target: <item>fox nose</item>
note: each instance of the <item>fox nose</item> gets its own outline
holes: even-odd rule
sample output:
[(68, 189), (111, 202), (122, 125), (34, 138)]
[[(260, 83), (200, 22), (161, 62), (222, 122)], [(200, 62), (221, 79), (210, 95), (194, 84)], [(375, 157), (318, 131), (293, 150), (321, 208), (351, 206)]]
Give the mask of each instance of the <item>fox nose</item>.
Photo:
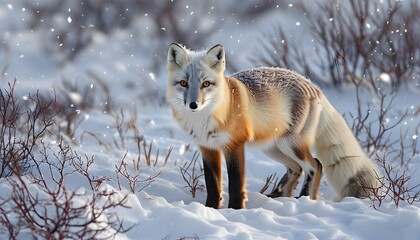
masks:
[(198, 106), (196, 102), (191, 102), (189, 105), (190, 109), (194, 110), (198, 108)]

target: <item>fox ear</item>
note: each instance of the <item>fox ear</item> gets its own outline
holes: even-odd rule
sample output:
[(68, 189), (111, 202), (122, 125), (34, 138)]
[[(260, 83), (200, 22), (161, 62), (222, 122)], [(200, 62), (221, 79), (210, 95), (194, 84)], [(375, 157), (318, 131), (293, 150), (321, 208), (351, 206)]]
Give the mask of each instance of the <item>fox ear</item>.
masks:
[(204, 58), (204, 60), (208, 65), (209, 67), (216, 71), (221, 71), (222, 73), (225, 69), (225, 51), (223, 46), (219, 44), (218, 44), (209, 49)]
[(181, 67), (188, 62), (188, 55), (186, 49), (180, 45), (176, 43), (172, 43), (169, 47), (167, 57), (168, 65), (173, 64), (178, 65), (176, 66)]

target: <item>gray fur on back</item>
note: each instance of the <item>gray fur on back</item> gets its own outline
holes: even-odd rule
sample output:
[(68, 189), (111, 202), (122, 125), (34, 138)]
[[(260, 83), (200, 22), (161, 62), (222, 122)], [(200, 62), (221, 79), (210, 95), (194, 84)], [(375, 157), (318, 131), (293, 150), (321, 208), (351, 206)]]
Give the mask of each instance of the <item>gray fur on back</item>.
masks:
[(252, 94), (264, 94), (268, 92), (274, 91), (280, 93), (288, 93), (292, 95), (308, 94), (312, 97), (318, 96), (319, 89), (309, 80), (302, 76), (292, 71), (286, 69), (280, 68), (261, 67), (259, 68), (255, 68), (235, 73), (230, 76), (239, 80), (246, 85)]

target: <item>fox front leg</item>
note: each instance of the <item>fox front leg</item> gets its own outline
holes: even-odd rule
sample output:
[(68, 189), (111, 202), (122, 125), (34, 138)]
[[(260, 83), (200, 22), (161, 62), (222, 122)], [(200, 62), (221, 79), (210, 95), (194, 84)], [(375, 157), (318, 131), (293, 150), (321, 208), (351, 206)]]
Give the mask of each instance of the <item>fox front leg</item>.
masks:
[(240, 209), (245, 207), (246, 194), (245, 185), (245, 174), (244, 147), (243, 143), (235, 146), (225, 151), (225, 155), (227, 166), (228, 178), (229, 184), (228, 182), (229, 194), (229, 201), (228, 208)]
[(207, 196), (206, 205), (208, 207), (212, 207), (217, 209), (221, 206), (222, 198), (222, 163), (221, 152), (217, 150), (213, 150), (201, 147), (203, 161), (205, 180), (207, 192)]

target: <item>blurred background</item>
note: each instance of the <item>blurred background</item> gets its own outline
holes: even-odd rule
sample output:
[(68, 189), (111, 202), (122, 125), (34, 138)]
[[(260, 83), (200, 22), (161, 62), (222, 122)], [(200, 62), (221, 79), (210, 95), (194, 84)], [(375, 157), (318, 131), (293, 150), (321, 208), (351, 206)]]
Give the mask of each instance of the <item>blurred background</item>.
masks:
[(61, 78), (79, 78), (90, 72), (110, 82), (121, 81), (128, 85), (134, 84), (141, 79), (151, 80), (164, 74), (166, 53), (167, 48), (171, 42), (181, 43), (189, 48), (198, 50), (209, 47), (213, 44), (220, 43), (225, 45), (229, 54), (229, 69), (234, 70), (241, 68), (241, 65), (247, 63), (247, 58), (254, 49), (252, 45), (261, 40), (260, 35), (273, 28), (279, 22), (272, 17), (273, 13), (281, 16), (284, 11), (294, 11), (292, 7), (281, 1), (251, 1), (247, 2), (197, 1), (133, 1), (81, 0), (67, 1), (45, 0), (36, 1), (28, 0), (0, 0), (0, 31), (3, 39), (0, 49), (0, 66), (2, 83), (15, 79), (22, 82), (30, 81), (35, 88), (42, 87)]
[[(191, 1), (183, 0), (149, 1), (74, 0), (70, 1), (44, 0), (0, 0), (0, 31), (2, 38), (0, 46), (0, 82), (2, 86), (16, 78), (21, 85), (35, 89), (56, 87), (57, 83), (64, 80), (91, 83), (96, 79), (126, 91), (145, 89), (155, 92), (154, 96), (159, 98), (158, 104), (162, 103), (164, 97), (158, 89), (165, 88), (166, 47), (172, 42), (182, 43), (188, 48), (200, 50), (221, 42), (225, 47), (227, 52), (227, 72), (232, 73), (246, 68), (260, 66), (277, 66), (292, 69), (304, 75), (323, 87), (341, 87), (346, 84), (359, 84), (375, 93), (385, 83), (392, 91), (404, 86), (419, 92), (420, 40), (419, 0), (390, 1), (345, 1), (329, 0), (307, 1), (296, 0), (242, 1)], [(132, 95), (128, 97), (144, 97), (143, 93)]]

